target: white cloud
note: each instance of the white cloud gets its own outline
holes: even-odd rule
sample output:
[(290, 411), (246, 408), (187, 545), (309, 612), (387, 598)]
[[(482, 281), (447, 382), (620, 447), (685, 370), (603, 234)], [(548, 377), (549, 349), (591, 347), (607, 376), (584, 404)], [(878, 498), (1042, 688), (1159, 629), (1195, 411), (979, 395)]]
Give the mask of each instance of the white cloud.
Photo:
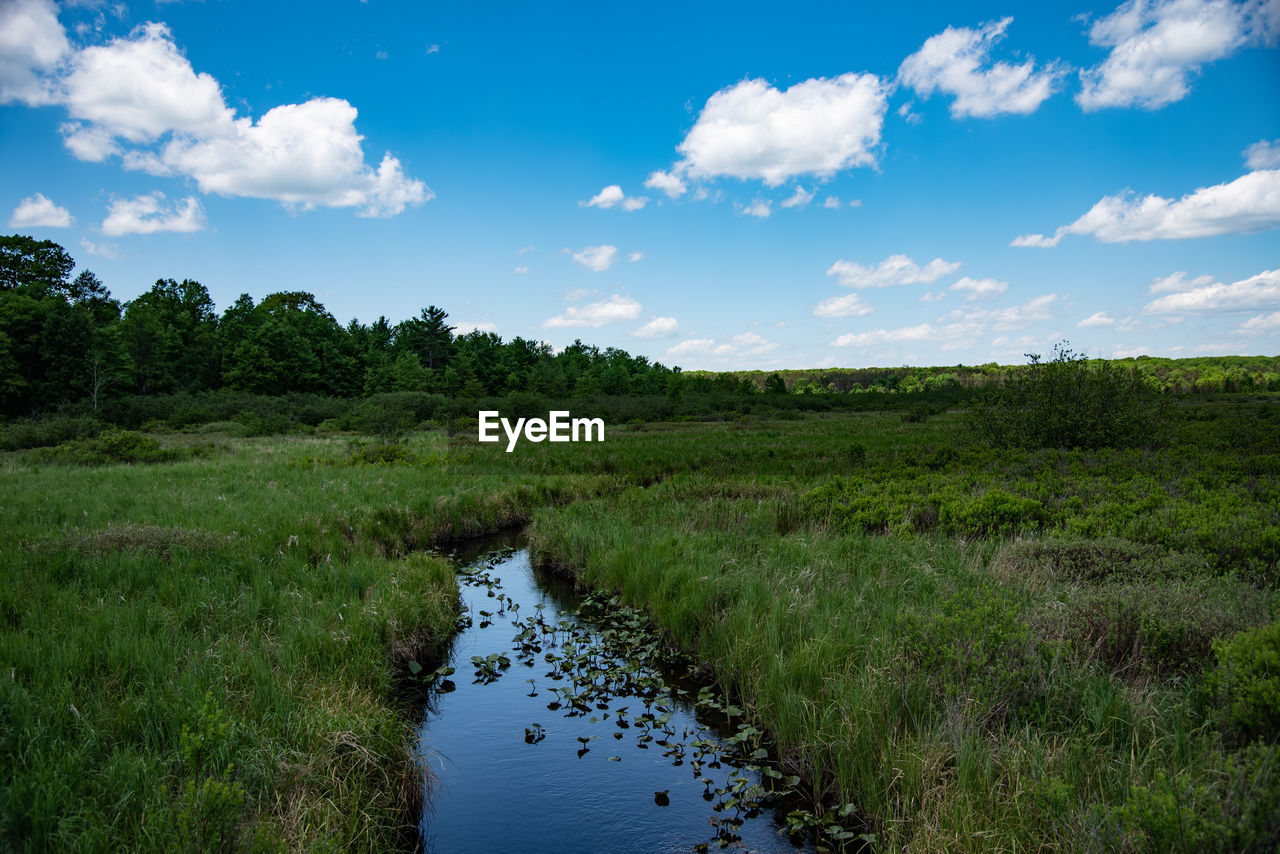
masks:
[(1142, 311), (1147, 314), (1187, 314), (1257, 310), (1280, 307), (1280, 269), (1263, 272), (1249, 278), (1229, 284), (1215, 282), (1162, 296), (1145, 305)]
[(780, 207), (785, 208), (802, 208), (808, 205), (814, 197), (814, 193), (807, 191), (802, 186), (797, 186), (792, 196), (780, 203)]
[(732, 359), (759, 359), (775, 352), (779, 346), (777, 342), (769, 340), (751, 330), (732, 337), (727, 342), (709, 338), (699, 339), (687, 339), (668, 348), (666, 355), (671, 358), (701, 356), (722, 363)]
[(926, 322), (917, 326), (888, 330), (882, 328), (859, 333), (849, 333), (839, 336), (830, 346), (863, 348), (888, 343), (927, 341), (938, 337), (938, 331)]
[(852, 293), (844, 296), (828, 298), (819, 303), (813, 310), (813, 315), (821, 317), (846, 317), (861, 316), (871, 313), (872, 309), (858, 293)]
[(821, 206), (827, 209), (838, 209), (841, 205), (840, 199), (835, 196), (827, 196)]
[(157, 191), (150, 194), (138, 196), (130, 200), (119, 199), (112, 201), (106, 218), (102, 224), (103, 233), (112, 236), (166, 232), (190, 233), (203, 230), (206, 226), (203, 209), (195, 197), (189, 196), (182, 200), (181, 204), (167, 207), (163, 206), (165, 195)]
[(574, 327), (599, 327), (615, 322), (638, 319), (642, 310), (642, 305), (633, 299), (614, 294), (607, 299), (582, 306), (569, 306), (563, 314), (548, 319), (541, 324), (545, 328)]
[(711, 354), (715, 348), (715, 339), (687, 339), (669, 347), (665, 354), (670, 357)]
[(425, 53), (428, 55), (438, 54), (440, 51), (440, 45), (434, 43), (427, 46)]
[(619, 185), (610, 185), (605, 187), (588, 201), (579, 202), (579, 206), (608, 209), (619, 205), (625, 211), (630, 212), (641, 209), (650, 201), (647, 197), (627, 197)]
[(522, 265), (515, 267), (513, 272), (516, 274), (522, 275), (526, 274), (530, 272), (530, 267), (526, 265)]
[(461, 336), (475, 331), (487, 333), (498, 334), (499, 328), (494, 322), (473, 322), (461, 321), (455, 324), (455, 335)]
[(869, 267), (839, 259), (827, 271), (827, 276), (836, 276), (840, 284), (850, 287), (881, 287), (922, 283), (930, 284), (945, 276), (953, 273), (960, 268), (961, 262), (949, 262), (937, 257), (922, 268), (906, 255), (896, 254), (887, 258), (874, 267)]
[(528, 245), (517, 250), (515, 254), (518, 256), (521, 256), (531, 252), (535, 251), (535, 247), (531, 245)]
[(16, 228), (43, 227), (63, 228), (72, 226), (74, 219), (66, 208), (60, 207), (40, 192), (21, 200), (9, 219), (9, 226)]
[(946, 294), (945, 291), (940, 291), (934, 292), (927, 292), (917, 299), (919, 302), (928, 303), (939, 301), (945, 298)]
[(49, 0), (5, 0), (0, 6), (0, 104), (18, 101), (34, 106), (52, 103), (57, 97), (50, 75), (71, 51), (62, 25), (58, 22), (56, 6)]
[(107, 258), (111, 260), (121, 260), (121, 256), (118, 245), (114, 244), (100, 244), (94, 243), (85, 238), (81, 238), (79, 242), (86, 252), (92, 255), (96, 255)]
[(1108, 327), (1116, 325), (1115, 319), (1107, 315), (1106, 311), (1099, 311), (1075, 324), (1079, 328)]
[(1214, 282), (1213, 276), (1203, 275), (1189, 280), (1187, 271), (1179, 271), (1167, 276), (1153, 280), (1148, 287), (1147, 294), (1152, 295), (1162, 293), (1181, 292), (1203, 287)]
[(570, 254), (573, 261), (593, 271), (600, 272), (608, 270), (617, 258), (617, 247), (607, 244), (598, 246), (589, 246)]
[(406, 176), (399, 160), (387, 152), (376, 170), (365, 163), (362, 138), (355, 128), (356, 109), (343, 99), (323, 98), (277, 106), (257, 120), (238, 116), (226, 105), (219, 82), (207, 73), (197, 73), (174, 42), (168, 26), (151, 22), (134, 30), (129, 36), (79, 50), (69, 61), (59, 97), (71, 119), (60, 127), (66, 147), (77, 158), (98, 162), (119, 156), (126, 169), (193, 178), (201, 192), (275, 200), (294, 207), (354, 207), (360, 216), (387, 217), (435, 197), (423, 182)]
[(162, 23), (148, 23), (135, 30), (129, 38), (118, 38), (104, 45), (86, 47), (75, 56), (66, 83), (65, 105), (72, 118), (86, 122), (131, 143), (150, 143), (169, 131), (199, 139), (228, 133), (234, 119), (233, 111), (226, 106), (218, 82), (208, 73), (197, 74), (172, 40), (169, 28)]
[(640, 251), (635, 251), (628, 254), (627, 259), (629, 263), (635, 263), (645, 258), (644, 252)]
[(651, 173), (644, 183), (645, 188), (660, 190), (666, 193), (668, 197), (674, 199), (684, 194), (687, 190), (686, 184), (678, 175), (660, 170)]
[(762, 200), (758, 199), (746, 206), (740, 206), (739, 211), (741, 214), (760, 218), (768, 218), (771, 214), (770, 200)]
[(1074, 100), (1085, 110), (1134, 106), (1154, 110), (1187, 96), (1191, 80), (1202, 64), (1227, 57), (1245, 45), (1275, 41), (1276, 27), (1280, 22), (1280, 7), (1272, 0), (1249, 0), (1239, 3), (1222, 0), (1130, 0), (1092, 25), (1089, 36), (1091, 44), (1112, 49), (1101, 65), (1079, 71), (1082, 88)]
[(974, 334), (980, 334), (988, 326), (997, 330), (1017, 330), (1031, 323), (1051, 319), (1054, 315), (1050, 309), (1058, 298), (1056, 292), (1035, 297), (1024, 304), (998, 309), (959, 308), (947, 313), (940, 319), (953, 324), (962, 324), (974, 327)]
[(1061, 70), (1054, 64), (1035, 72), (1032, 58), (1017, 66), (1001, 61), (991, 64), (989, 55), (993, 46), (1002, 39), (1012, 17), (986, 23), (979, 29), (949, 27), (926, 40), (920, 50), (906, 58), (901, 65), (898, 74), (899, 80), (925, 98), (938, 90), (953, 96), (950, 110), (953, 117), (988, 117), (1008, 113), (1029, 114), (1054, 93)]
[(584, 288), (577, 289), (572, 289), (565, 292), (564, 299), (569, 302), (574, 302), (584, 298), (594, 292), (592, 290)]
[(1020, 235), (1011, 242), (1012, 246), (1052, 247), (1058, 244), (1064, 236), (1090, 234), (1100, 241), (1111, 243), (1158, 239), (1177, 239), (1262, 231), (1280, 226), (1280, 170), (1260, 170), (1245, 174), (1231, 182), (1198, 189), (1176, 201), (1153, 195), (1138, 198), (1130, 192), (1105, 197), (1073, 223), (1058, 228), (1052, 236), (1037, 234)]
[(1269, 314), (1256, 316), (1247, 320), (1241, 324), (1237, 331), (1242, 334), (1257, 334), (1267, 332), (1271, 330), (1280, 330), (1280, 310)]
[(672, 337), (679, 333), (679, 325), (675, 317), (653, 317), (651, 320), (631, 333), (634, 337), (651, 339)]
[[(1053, 318), (1049, 308), (1058, 298), (1056, 294), (1048, 294), (1033, 299), (1022, 305), (1002, 309), (982, 310), (972, 308), (958, 309), (941, 316), (938, 325), (927, 323), (894, 329), (880, 328), (857, 333), (848, 333), (840, 336), (830, 345), (841, 347), (868, 348), (888, 344), (934, 341), (943, 350), (958, 350), (973, 346), (977, 337), (991, 330), (1019, 330), (1031, 323)], [(997, 339), (996, 344), (1005, 339)]]
[(1005, 293), (1008, 288), (1008, 283), (999, 281), (993, 278), (975, 279), (966, 276), (960, 279), (950, 286), (950, 290), (967, 292), (966, 299), (970, 301), (996, 296)]
[[(887, 85), (875, 75), (847, 73), (838, 77), (808, 79), (782, 91), (759, 79), (746, 79), (709, 97), (695, 124), (677, 149), (683, 157), (672, 173), (696, 178), (723, 177), (761, 180), (774, 187), (792, 177), (804, 174), (827, 176), (849, 167), (874, 165), (886, 106)], [(670, 179), (653, 174), (649, 181)]]
[(1251, 144), (1243, 153), (1246, 159), (1246, 164), (1248, 168), (1255, 170), (1280, 168), (1280, 139), (1270, 141), (1263, 140)]
[(1149, 355), (1151, 351), (1145, 345), (1132, 348), (1124, 348), (1115, 350), (1113, 354), (1113, 358), (1120, 359)]

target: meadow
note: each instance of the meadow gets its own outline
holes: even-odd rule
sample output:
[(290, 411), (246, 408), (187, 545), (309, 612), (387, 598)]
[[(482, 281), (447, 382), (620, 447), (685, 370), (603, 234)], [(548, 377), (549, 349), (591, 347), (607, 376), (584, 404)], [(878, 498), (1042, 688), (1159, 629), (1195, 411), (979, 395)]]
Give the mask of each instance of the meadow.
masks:
[(327, 428), (284, 436), (244, 437), (234, 424), (104, 431), (4, 455), (0, 540), (0, 781), (0, 838), (13, 850), (380, 850), (412, 846), (423, 781), (412, 755), (418, 693), (410, 672), (430, 662), (454, 629), (458, 591), (450, 565), (427, 549), (454, 540), (527, 524), (536, 559), (643, 610), (672, 644), (689, 653), (766, 734), (815, 810), (853, 803), (857, 832), (880, 850), (1272, 850), (1280, 836), (1280, 593), (1280, 401), (1272, 395), (1224, 395), (1175, 401), (1162, 416), (1160, 441), (1115, 449), (991, 448), (961, 409), (739, 415), (714, 421), (608, 423), (605, 443), (480, 445), (465, 424), (373, 437)]

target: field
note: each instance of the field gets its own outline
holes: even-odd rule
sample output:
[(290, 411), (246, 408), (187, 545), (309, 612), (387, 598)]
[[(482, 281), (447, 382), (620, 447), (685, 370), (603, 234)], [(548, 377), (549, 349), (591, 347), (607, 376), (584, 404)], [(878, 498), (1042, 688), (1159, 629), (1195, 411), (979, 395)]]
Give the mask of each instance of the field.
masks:
[(876, 850), (1272, 850), (1280, 836), (1280, 634), (1280, 399), (1227, 395), (1174, 403), (1155, 447), (1089, 450), (991, 449), (960, 410), (876, 411), (708, 422), (611, 424), (604, 444), (481, 446), (468, 431), (419, 430), (398, 441), (326, 432), (250, 439), (210, 429), (148, 433), (113, 432), (4, 456), (0, 527), (0, 769), (0, 835), (15, 850), (378, 850), (410, 846), (422, 789), (411, 756), (415, 707), (408, 663), (428, 660), (454, 627), (457, 588), (447, 563), (423, 550), (448, 540), (528, 524), (537, 557), (643, 608), (674, 643), (691, 652), (769, 735), (819, 810), (849, 802)]

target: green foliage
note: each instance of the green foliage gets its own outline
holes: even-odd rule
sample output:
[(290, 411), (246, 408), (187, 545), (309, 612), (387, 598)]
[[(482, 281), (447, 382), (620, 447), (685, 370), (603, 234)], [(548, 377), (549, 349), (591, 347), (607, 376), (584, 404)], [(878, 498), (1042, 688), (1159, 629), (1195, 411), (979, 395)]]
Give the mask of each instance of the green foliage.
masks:
[(0, 426), (0, 450), (17, 450), (54, 445), (74, 439), (84, 439), (93, 437), (102, 431), (104, 424), (90, 417), (51, 416), (46, 418), (18, 420)]
[(42, 462), (90, 466), (118, 463), (158, 463), (174, 461), (182, 455), (177, 449), (164, 448), (154, 439), (137, 432), (110, 428), (91, 438), (70, 440), (51, 448), (39, 448), (31, 452), (32, 458)]
[(1105, 361), (1093, 362), (1059, 344), (1051, 360), (1043, 363), (1037, 355), (1030, 356), (1031, 364), (1024, 370), (1014, 373), (1003, 385), (991, 386), (973, 409), (973, 420), (978, 432), (998, 447), (1049, 448), (1089, 448), (1147, 446), (1158, 442), (1163, 421), (1161, 400), (1153, 384), (1136, 369)]
[(1280, 739), (1280, 622), (1273, 623), (1214, 642), (1213, 650), (1217, 658), (1217, 665), (1210, 675), (1208, 685), (1224, 713), (1224, 728), (1239, 741), (1261, 738), (1273, 743)]

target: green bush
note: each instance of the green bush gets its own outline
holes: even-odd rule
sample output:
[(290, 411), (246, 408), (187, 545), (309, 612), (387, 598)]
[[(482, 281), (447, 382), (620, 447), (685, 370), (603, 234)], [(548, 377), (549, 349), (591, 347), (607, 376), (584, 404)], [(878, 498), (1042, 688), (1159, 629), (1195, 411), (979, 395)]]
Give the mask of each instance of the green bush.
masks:
[(92, 438), (65, 442), (53, 448), (42, 448), (34, 450), (31, 455), (36, 461), (75, 465), (101, 465), (115, 463), (145, 463), (168, 462), (179, 458), (180, 454), (177, 450), (162, 448), (156, 440), (137, 432), (114, 429), (109, 429)]
[(72, 439), (83, 439), (95, 436), (103, 429), (102, 423), (91, 417), (75, 417), (55, 416), (46, 418), (21, 420), (0, 426), (0, 450), (8, 451), (56, 445)]
[(1280, 621), (1250, 631), (1242, 632), (1229, 639), (1218, 640), (1213, 643), (1213, 650), (1217, 658), (1217, 666), (1210, 674), (1208, 684), (1222, 711), (1224, 729), (1243, 743), (1258, 737), (1272, 743), (1280, 739)]
[(1060, 344), (1055, 347), (1054, 358), (1045, 363), (1038, 355), (1030, 355), (1031, 364), (1012, 375), (1004, 385), (991, 384), (970, 411), (977, 432), (998, 447), (1046, 448), (1088, 448), (1149, 446), (1159, 441), (1165, 406), (1154, 384), (1134, 367), (1106, 361), (1093, 362)]

